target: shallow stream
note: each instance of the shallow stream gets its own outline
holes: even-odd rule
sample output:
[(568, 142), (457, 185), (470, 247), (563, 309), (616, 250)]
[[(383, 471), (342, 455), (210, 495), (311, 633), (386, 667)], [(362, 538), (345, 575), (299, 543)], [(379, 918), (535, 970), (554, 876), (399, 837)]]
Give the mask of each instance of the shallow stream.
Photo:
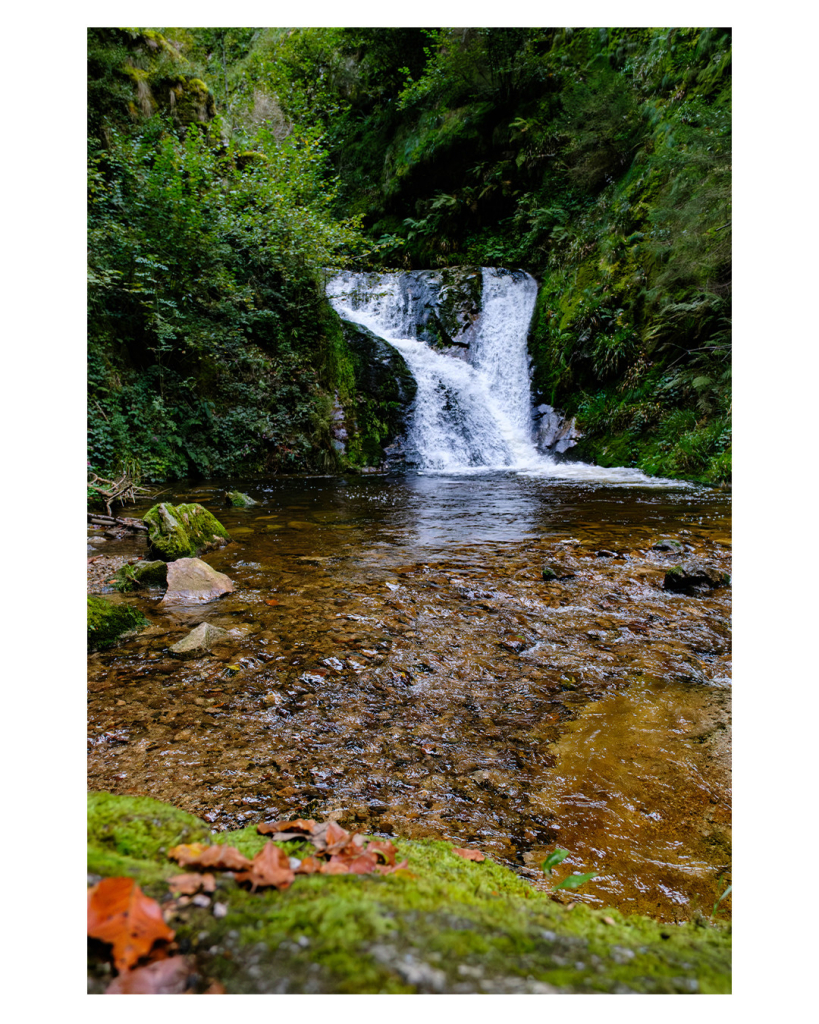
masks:
[[(663, 572), (681, 556), (651, 549), (663, 537), (684, 543), (685, 557), (706, 559), (730, 572), (730, 500), (727, 494), (693, 487), (604, 486), (496, 473), (483, 475), (288, 479), (240, 487), (261, 503), (250, 509), (225, 508), (222, 485), (180, 488), (163, 493), (162, 501), (200, 501), (226, 525), (235, 542), (203, 559), (234, 580), (235, 592), (209, 605), (165, 610), (157, 605), (162, 592), (110, 597), (140, 606), (152, 625), (140, 635), (89, 659), (89, 787), (168, 800), (225, 830), (265, 819), (329, 815), (360, 831), (446, 839), (480, 849), (547, 888), (538, 864), (557, 843), (572, 853), (554, 877), (570, 871), (599, 873), (571, 898), (673, 920), (710, 910), (730, 879), (730, 588), (690, 597), (662, 590)], [(170, 658), (168, 648), (204, 620), (230, 630), (230, 639), (193, 662)], [(144, 556), (144, 538), (96, 547), (104, 555)], [(544, 563), (558, 570), (560, 582), (543, 582)]]

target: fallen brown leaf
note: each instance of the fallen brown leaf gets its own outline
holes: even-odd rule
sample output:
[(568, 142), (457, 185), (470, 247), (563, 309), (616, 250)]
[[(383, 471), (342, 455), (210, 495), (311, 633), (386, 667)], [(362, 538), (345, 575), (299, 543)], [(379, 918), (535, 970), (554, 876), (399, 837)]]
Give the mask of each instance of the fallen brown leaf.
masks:
[(274, 607), (279, 605), (279, 601), (274, 599), (268, 599), (264, 602), (268, 605)]
[(262, 823), (257, 826), (257, 833), (264, 835), (274, 835), (277, 841), (282, 841), (282, 837), (304, 839), (311, 833), (316, 826), (316, 822), (311, 819), (298, 819), (290, 821), (280, 821), (269, 823)]
[(321, 873), (329, 875), (334, 874), (351, 873), (348, 862), (336, 856), (332, 856), (329, 861), (323, 864), (320, 869)]
[(482, 862), (486, 859), (483, 853), (476, 849), (460, 848), (453, 848), (452, 852), (457, 855), (471, 861)]
[(217, 980), (213, 980), (203, 994), (227, 994), (227, 991), (223, 983)]
[(396, 847), (389, 841), (371, 840), (367, 846), (367, 852), (380, 856), (387, 865), (394, 866), (397, 853)]
[(126, 971), (137, 963), (140, 958), (146, 955), (157, 941), (171, 941), (176, 933), (165, 924), (160, 906), (156, 901), (145, 896), (133, 878), (116, 877), (103, 879), (88, 891), (88, 935), (112, 945), (114, 964), (119, 972)]
[(173, 956), (123, 973), (113, 980), (106, 990), (106, 994), (180, 994), (184, 992), (187, 980), (191, 972), (187, 960), (184, 956)]
[(319, 872), (322, 866), (321, 862), (315, 857), (308, 855), (302, 859), (299, 867), (295, 870), (295, 874), (311, 874)]
[(366, 852), (348, 861), (350, 873), (357, 874), (371, 874), (375, 872), (378, 862), (375, 854)]
[(418, 877), (413, 873), (405, 870), (408, 866), (408, 860), (406, 858), (395, 866), (384, 865), (380, 864), (376, 866), (376, 872), (383, 875), (394, 873), (399, 873), (404, 876), (413, 877)]
[(177, 845), (168, 852), (168, 857), (178, 861), (183, 867), (191, 867), (212, 868), (218, 870), (244, 870), (250, 868), (252, 862), (235, 848), (222, 844), (207, 846), (201, 843)]
[(289, 863), (289, 858), (285, 851), (268, 841), (255, 857), (249, 866), (249, 870), (236, 875), (236, 881), (241, 882), (249, 881), (251, 885), (251, 891), (255, 891), (258, 887), (275, 887), (280, 890), (288, 888), (294, 880), (294, 873)]
[(214, 893), (216, 886), (215, 875), (208, 873), (203, 874), (191, 873), (174, 876), (168, 879), (168, 883), (174, 895), (193, 895), (200, 891), (208, 893)]
[(315, 827), (309, 837), (320, 853), (326, 853), (331, 855), (343, 849), (351, 839), (351, 834), (332, 820), (320, 824)]

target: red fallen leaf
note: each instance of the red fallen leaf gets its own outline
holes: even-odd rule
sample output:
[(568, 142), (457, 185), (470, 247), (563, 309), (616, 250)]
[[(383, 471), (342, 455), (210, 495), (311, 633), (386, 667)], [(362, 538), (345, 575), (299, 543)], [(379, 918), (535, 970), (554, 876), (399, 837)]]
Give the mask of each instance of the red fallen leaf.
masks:
[(113, 980), (106, 990), (105, 994), (183, 994), (187, 980), (191, 972), (187, 960), (184, 956), (173, 956), (124, 973)]
[(483, 853), (476, 849), (458, 848), (453, 848), (452, 852), (459, 856), (471, 861), (482, 862), (486, 859)]
[(274, 607), (279, 605), (279, 601), (274, 599), (269, 599), (264, 602), (268, 605)]
[(216, 886), (215, 875), (208, 873), (203, 874), (191, 873), (174, 876), (168, 879), (168, 883), (174, 895), (193, 895), (201, 890), (207, 893), (214, 893)]
[(177, 861), (184, 867), (213, 868), (219, 870), (242, 870), (250, 868), (251, 864), (250, 860), (233, 847), (221, 844), (216, 844), (206, 847), (203, 843), (180, 844), (168, 851), (168, 857)]
[(258, 887), (266, 887), (271, 886), (281, 890), (288, 888), (294, 880), (294, 873), (289, 863), (289, 858), (285, 851), (268, 841), (254, 858), (248, 871), (235, 875), (237, 882), (249, 881), (251, 885), (251, 891), (255, 891)]
[(295, 874), (311, 874), (319, 872), (321, 870), (322, 864), (318, 859), (309, 855), (303, 858), (298, 868), (295, 869)]
[(367, 852), (379, 855), (387, 865), (394, 866), (397, 850), (391, 841), (387, 841), (371, 840), (367, 846)]
[(113, 945), (114, 964), (119, 972), (126, 971), (150, 951), (156, 941), (172, 941), (176, 933), (165, 924), (160, 906), (156, 901), (145, 896), (133, 878), (105, 878), (88, 891), (88, 936)]

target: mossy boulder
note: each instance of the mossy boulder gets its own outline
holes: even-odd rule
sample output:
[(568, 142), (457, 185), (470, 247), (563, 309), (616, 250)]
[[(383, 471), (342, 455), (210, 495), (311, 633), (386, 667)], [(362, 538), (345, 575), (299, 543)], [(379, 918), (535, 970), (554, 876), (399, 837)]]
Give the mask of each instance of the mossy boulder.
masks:
[(542, 577), (544, 581), (549, 582), (554, 581), (558, 579), (558, 573), (554, 569), (547, 565), (542, 567)]
[(159, 503), (151, 508), (142, 519), (149, 531), (149, 555), (167, 562), (180, 558), (193, 557), (229, 542), (231, 538), (223, 525), (199, 503), (180, 504), (175, 506), (170, 503)]
[(101, 597), (87, 596), (87, 645), (89, 651), (98, 651), (110, 647), (123, 635), (139, 631), (147, 625), (146, 617), (137, 609), (125, 604), (114, 604)]
[[(194, 959), (199, 977), (221, 981), (228, 993), (730, 993), (731, 929), (704, 922), (668, 926), (643, 917), (627, 917), (615, 910), (560, 905), (510, 870), (489, 861), (474, 864), (452, 853), (452, 842), (392, 839), (409, 868), (388, 876), (323, 875), (299, 876), (287, 890), (246, 891), (226, 872), (219, 873), (212, 904), (220, 903), (218, 918), (212, 906), (177, 908), (169, 923)], [(266, 842), (253, 826), (209, 836), (206, 825), (193, 816), (148, 798), (97, 793), (89, 795), (89, 872), (134, 876), (149, 895), (160, 900), (167, 897), (166, 879), (181, 870), (166, 854), (173, 845), (195, 841), (228, 843), (252, 858)], [(278, 843), (293, 856), (303, 856), (302, 843)], [(105, 984), (91, 969), (90, 988)]]
[(126, 592), (138, 589), (152, 587), (165, 587), (167, 580), (167, 563), (161, 560), (155, 560), (131, 565), (124, 565), (117, 571), (116, 576), (115, 588), (121, 592)]
[(247, 507), (252, 507), (258, 505), (258, 502), (242, 492), (232, 491), (225, 494), (226, 499), (229, 505), (242, 508)]

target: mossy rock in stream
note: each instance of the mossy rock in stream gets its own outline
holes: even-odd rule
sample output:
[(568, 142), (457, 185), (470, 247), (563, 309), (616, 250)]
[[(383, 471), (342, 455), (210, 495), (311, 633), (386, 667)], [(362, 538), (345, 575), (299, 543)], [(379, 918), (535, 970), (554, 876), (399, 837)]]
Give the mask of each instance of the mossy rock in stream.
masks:
[(159, 503), (151, 508), (143, 517), (143, 522), (147, 525), (149, 533), (149, 555), (167, 562), (186, 557), (194, 557), (229, 542), (231, 538), (223, 525), (199, 503), (180, 504), (175, 506), (169, 503)]
[(146, 617), (137, 609), (125, 604), (114, 604), (100, 597), (87, 596), (87, 646), (89, 651), (103, 650), (111, 646), (121, 637), (126, 634), (139, 631), (147, 625)]
[(164, 587), (167, 583), (167, 562), (160, 560), (150, 561), (124, 565), (117, 571), (114, 586), (119, 592), (126, 592), (149, 587)]
[[(224, 916), (216, 919), (210, 907), (189, 906), (178, 909), (170, 921), (178, 941), (195, 957), (197, 974), (222, 982), (229, 993), (730, 993), (731, 929), (708, 924), (665, 925), (643, 917), (626, 917), (618, 911), (557, 904), (512, 871), (487, 860), (479, 865), (454, 855), (450, 842), (393, 840), (409, 869), (388, 876), (297, 876), (290, 889), (247, 892), (226, 872), (218, 873), (214, 900), (227, 908)], [(168, 894), (165, 880), (181, 870), (165, 853), (178, 842), (208, 841), (207, 826), (193, 816), (149, 798), (98, 793), (89, 795), (89, 870), (95, 874), (134, 876), (150, 896), (161, 900)], [(250, 825), (240, 831), (212, 834), (209, 841), (230, 844), (251, 858), (266, 842)], [(293, 856), (302, 856), (307, 844), (278, 843)], [(92, 974), (91, 988), (104, 983)]]
[(256, 506), (260, 504), (248, 495), (238, 491), (225, 492), (226, 500), (230, 506), (242, 508)]

